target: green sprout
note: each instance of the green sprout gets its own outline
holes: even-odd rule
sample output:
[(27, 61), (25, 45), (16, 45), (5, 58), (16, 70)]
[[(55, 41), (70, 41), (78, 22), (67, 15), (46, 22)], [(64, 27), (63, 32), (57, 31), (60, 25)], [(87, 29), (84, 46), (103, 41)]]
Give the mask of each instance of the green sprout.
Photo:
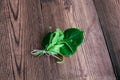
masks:
[(64, 58), (64, 57), (68, 57), (74, 55), (77, 50), (78, 46), (79, 46), (83, 43), (84, 39), (84, 32), (79, 30), (80, 29), (74, 28), (70, 28), (66, 30), (63, 32), (58, 28), (55, 32), (50, 32), (47, 34), (45, 36), (42, 41), (42, 44), (44, 48), (44, 50), (34, 50), (30, 53), (35, 56), (49, 55), (59, 60), (57, 63), (58, 63), (58, 64), (63, 62)]

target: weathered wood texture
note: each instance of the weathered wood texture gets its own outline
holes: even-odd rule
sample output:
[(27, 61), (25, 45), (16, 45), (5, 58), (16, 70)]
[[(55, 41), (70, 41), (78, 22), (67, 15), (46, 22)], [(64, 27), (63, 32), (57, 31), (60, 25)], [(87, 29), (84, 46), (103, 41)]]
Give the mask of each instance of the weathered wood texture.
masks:
[[(102, 32), (100, 26), (95, 8), (93, 4), (92, 0), (0, 0), (0, 80), (115, 80), (115, 78), (112, 67), (110, 59), (108, 52)], [(35, 49), (37, 48), (42, 49), (42, 48), (41, 44), (40, 44), (43, 37), (47, 32), (52, 31), (54, 31), (57, 27), (62, 28), (60, 29), (64, 30), (71, 27), (76, 27), (80, 29), (85, 31), (85, 40), (83, 45), (78, 49), (76, 54), (72, 57), (68, 58), (65, 59), (64, 63), (60, 65), (56, 64), (56, 60), (50, 57), (43, 56), (41, 57), (34, 57), (30, 54), (31, 50)], [(49, 27), (50, 25), (54, 27), (50, 30)]]
[(120, 0), (108, 0), (110, 1), (104, 0), (94, 0), (95, 5), (97, 10), (101, 25), (102, 29), (103, 29), (104, 35), (105, 36), (109, 51), (113, 64), (114, 70), (115, 70), (115, 74), (118, 80), (120, 80)]

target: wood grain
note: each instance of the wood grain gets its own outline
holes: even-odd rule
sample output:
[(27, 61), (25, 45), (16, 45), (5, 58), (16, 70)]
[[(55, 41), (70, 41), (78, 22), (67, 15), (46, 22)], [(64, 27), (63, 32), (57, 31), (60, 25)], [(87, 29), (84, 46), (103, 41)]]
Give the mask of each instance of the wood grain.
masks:
[[(108, 52), (102, 32), (100, 26), (93, 2), (90, 0), (0, 0), (0, 53), (0, 80), (115, 80), (115, 78), (112, 67), (110, 59)], [(43, 49), (41, 45), (41, 41), (43, 37), (46, 33), (50, 31), (54, 31), (57, 27), (62, 28), (60, 29), (64, 30), (71, 27), (76, 27), (80, 29), (85, 31), (85, 39), (84, 44), (80, 47), (78, 48), (77, 52), (73, 57), (67, 58), (65, 59), (64, 63), (60, 65), (56, 64), (56, 60), (50, 57), (45, 56), (39, 57), (35, 57), (30, 54), (30, 52), (34, 49)], [(50, 24), (52, 27), (52, 29), (49, 29)]]
[(105, 36), (107, 45), (109, 50), (113, 65), (116, 77), (117, 77), (117, 80), (120, 80), (120, 53), (119, 55), (120, 51), (120, 13), (119, 15), (120, 11), (120, 0), (108, 0), (110, 1), (104, 0), (94, 0), (95, 4), (99, 17), (102, 29), (103, 29), (104, 35)]

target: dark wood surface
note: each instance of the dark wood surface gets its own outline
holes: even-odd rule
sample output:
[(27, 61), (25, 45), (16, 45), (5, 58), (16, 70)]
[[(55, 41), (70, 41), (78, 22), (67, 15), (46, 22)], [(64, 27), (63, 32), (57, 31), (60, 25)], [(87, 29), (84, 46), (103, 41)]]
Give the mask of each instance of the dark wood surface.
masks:
[[(92, 0), (0, 0), (0, 80), (116, 80), (115, 76), (111, 62), (107, 46), (105, 40), (107, 40), (104, 36), (101, 27), (98, 16), (96, 10), (96, 9)], [(83, 45), (82, 46), (78, 48), (77, 53), (73, 56), (65, 59), (64, 63), (62, 64), (56, 64), (56, 60), (54, 58), (45, 56), (39, 57), (35, 57), (30, 54), (30, 52), (34, 49), (44, 49), (41, 45), (41, 41), (45, 34), (50, 31), (54, 31), (58, 27), (64, 30), (71, 27), (76, 27), (84, 31), (85, 31), (85, 40)], [(117, 45), (117, 41), (115, 44), (114, 50), (116, 50), (118, 43)], [(104, 23), (106, 26), (110, 25), (109, 22), (108, 23)], [(52, 29), (49, 29), (49, 26), (52, 26)], [(114, 39), (112, 42), (115, 43)], [(101, 22), (103, 18), (101, 18)], [(109, 19), (108, 17), (106, 20)], [(118, 17), (117, 20), (119, 20)], [(97, 5), (97, 0), (96, 3)], [(100, 9), (102, 8), (101, 6)]]
[(97, 10), (101, 25), (106, 41), (110, 55), (112, 62), (115, 74), (118, 80), (120, 80), (120, 0), (108, 0), (110, 1), (104, 0), (94, 0), (95, 6), (96, 6), (96, 10)]

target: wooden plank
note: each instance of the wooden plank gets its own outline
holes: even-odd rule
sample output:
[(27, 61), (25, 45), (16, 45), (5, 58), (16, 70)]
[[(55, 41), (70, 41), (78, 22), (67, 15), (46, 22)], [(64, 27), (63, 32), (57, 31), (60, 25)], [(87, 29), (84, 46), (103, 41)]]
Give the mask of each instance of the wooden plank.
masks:
[(11, 52), (9, 42), (9, 38), (8, 33), (7, 24), (6, 21), (7, 23), (6, 18), (8, 17), (5, 10), (7, 9), (6, 5), (7, 5), (6, 1), (2, 0), (0, 0), (0, 80), (15, 80), (13, 78), (13, 74), (11, 60)]
[(108, 47), (110, 53), (111, 59), (112, 60), (115, 73), (118, 80), (120, 79), (120, 53), (119, 55), (120, 51), (120, 4), (119, 0), (108, 0), (110, 1), (104, 0), (94, 0), (95, 4), (98, 14), (101, 24), (104, 34), (104, 36), (105, 36)]
[[(109, 56), (108, 52), (104, 39), (99, 23), (95, 9), (92, 1), (90, 0), (0, 0), (0, 33), (1, 31), (0, 38), (0, 80), (54, 80), (115, 80), (115, 78)], [(37, 48), (42, 49), (42, 47), (40, 43), (43, 37), (46, 33), (50, 31), (54, 31), (57, 27), (62, 28), (60, 29), (64, 30), (71, 27), (76, 27), (80, 29), (85, 31), (85, 41), (83, 45), (78, 49), (76, 54), (72, 57), (66, 59), (63, 64), (58, 65), (57, 63), (56, 65), (56, 60), (50, 57), (43, 56), (41, 57), (34, 57), (30, 54), (31, 50), (32, 50)], [(52, 27), (53, 25), (52, 29), (49, 29), (50, 24)]]

